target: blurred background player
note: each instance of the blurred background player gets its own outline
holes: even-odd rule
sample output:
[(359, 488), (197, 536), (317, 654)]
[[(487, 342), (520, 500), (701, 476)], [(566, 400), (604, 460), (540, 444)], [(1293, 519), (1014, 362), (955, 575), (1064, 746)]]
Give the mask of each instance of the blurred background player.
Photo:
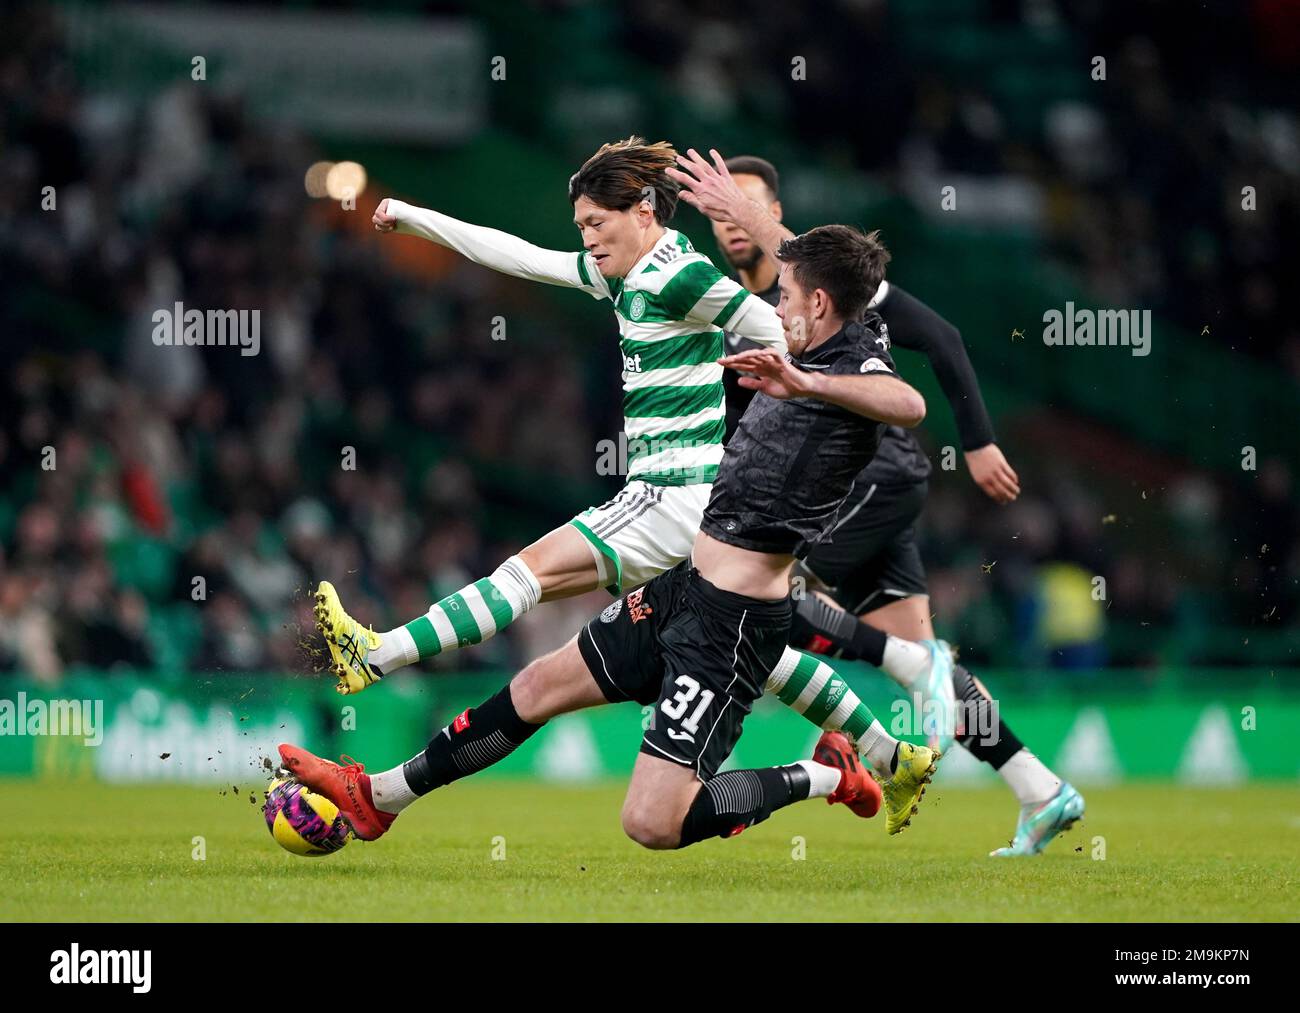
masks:
[[(1084, 814), (1084, 798), (1029, 751), (1005, 724), (985, 687), (961, 665), (953, 665), (947, 644), (934, 639), (924, 569), (916, 539), (916, 526), (925, 502), (930, 462), (909, 430), (888, 425), (876, 453), (859, 475), (838, 520), (820, 539), (804, 547), (799, 569), (812, 592), (797, 598), (790, 643), (800, 649), (873, 664), (891, 676), (925, 715), (930, 743), (946, 751), (955, 735), (966, 750), (998, 772), (1021, 804), (1014, 839), (994, 856), (1035, 854)], [(684, 161), (691, 173), (670, 173), (686, 187), (683, 198), (710, 216), (717, 244), (747, 290), (774, 304), (778, 299), (779, 264), (771, 253), (791, 232), (782, 226), (778, 170), (769, 162), (756, 156), (739, 156), (712, 167), (693, 150)], [(882, 345), (894, 344), (926, 355), (953, 410), (973, 479), (993, 500), (1008, 504), (1019, 494), (1019, 479), (996, 444), (974, 371), (957, 329), (924, 303), (883, 279), (869, 306), (883, 318)], [(754, 395), (730, 370), (726, 376), (728, 437)], [(918, 666), (904, 650), (912, 639), (926, 644), (941, 664)], [(727, 334), (731, 353), (753, 346), (743, 335)]]

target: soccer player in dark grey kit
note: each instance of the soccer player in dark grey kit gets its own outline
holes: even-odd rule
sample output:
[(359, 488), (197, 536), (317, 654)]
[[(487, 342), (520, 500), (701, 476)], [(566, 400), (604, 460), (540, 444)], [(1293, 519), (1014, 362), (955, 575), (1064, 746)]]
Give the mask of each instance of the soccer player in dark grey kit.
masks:
[[(952, 664), (946, 647), (933, 633), (924, 568), (916, 540), (916, 525), (925, 501), (930, 464), (913, 435), (902, 428), (886, 427), (879, 450), (858, 477), (836, 524), (802, 553), (798, 569), (815, 591), (797, 601), (791, 632), (792, 647), (839, 658), (865, 660), (886, 672), (908, 693), (918, 693), (926, 709), (940, 712), (929, 742), (946, 752), (956, 732), (960, 744), (999, 773), (1021, 804), (1015, 837), (993, 856), (1035, 855), (1084, 814), (1084, 798), (1027, 749), (1001, 719), (985, 687), (964, 666)], [(781, 225), (778, 173), (770, 162), (751, 155), (722, 161), (715, 151), (713, 166), (692, 150), (669, 175), (683, 186), (682, 198), (712, 218), (715, 239), (746, 289), (772, 303), (777, 300), (778, 261), (771, 254), (791, 233)], [(926, 355), (953, 409), (971, 477), (995, 502), (1008, 503), (1019, 495), (1019, 479), (997, 446), (974, 371), (956, 328), (920, 300), (883, 278), (870, 305), (883, 321), (882, 339)], [(751, 393), (734, 372), (725, 376), (728, 432), (746, 410)], [(911, 641), (923, 642), (934, 654), (934, 664), (924, 665)], [(727, 334), (729, 352), (753, 346), (746, 339)], [(964, 729), (956, 729), (956, 698), (966, 719)]]
[(916, 426), (925, 414), (923, 398), (896, 375), (869, 305), (889, 256), (875, 236), (832, 224), (789, 239), (775, 253), (782, 265), (778, 306), (789, 355), (763, 348), (721, 359), (723, 365), (749, 374), (740, 382), (756, 394), (725, 451), (690, 559), (623, 597), (590, 621), (567, 645), (524, 668), (503, 690), (446, 726), (422, 752), (397, 768), (369, 776), (358, 763), (340, 767), (292, 745), (279, 747), (284, 765), (307, 786), (333, 800), (364, 840), (385, 834), (401, 810), (423, 794), (500, 761), (555, 715), (591, 706), (628, 701), (656, 705), (635, 766), (621, 818), (626, 834), (649, 849), (679, 848), (712, 837), (730, 837), (788, 805), (814, 796), (845, 803), (860, 815), (872, 815), (881, 796), (858, 760), (858, 750), (880, 777), (888, 832), (907, 827), (939, 758), (937, 750), (894, 740), (875, 719), (851, 742), (819, 749), (817, 758), (779, 767), (718, 772), (741, 734), (742, 724), (786, 647), (791, 616), (790, 583), (796, 551), (834, 523), (856, 476), (875, 452), (885, 424)]

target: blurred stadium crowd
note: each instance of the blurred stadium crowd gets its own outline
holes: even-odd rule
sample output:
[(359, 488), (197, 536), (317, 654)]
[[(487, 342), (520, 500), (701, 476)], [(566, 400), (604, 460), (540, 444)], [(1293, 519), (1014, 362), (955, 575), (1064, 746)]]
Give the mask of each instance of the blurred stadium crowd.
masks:
[[(743, 19), (726, 0), (645, 0), (633, 4), (622, 41), (713, 115), (757, 115), (756, 105), (780, 107), (805, 151), (887, 174), (903, 192), (933, 194), (929, 180), (973, 176), (1002, 189), (1003, 206), (1044, 197), (1054, 252), (1075, 265), (1092, 295), (1105, 305), (1146, 307), (1199, 331), (1206, 322), (1239, 322), (1248, 337), (1239, 348), (1284, 364), (1300, 379), (1300, 327), (1285, 302), (1290, 266), (1300, 261), (1300, 130), (1294, 88), (1300, 81), (1300, 6), (1283, 2), (1213, 3), (1181, 6), (1174, 24), (1169, 6), (1149, 0), (1118, 4), (1094, 0), (913, 0), (909, 3), (855, 2), (820, 4), (817, 19), (799, 5), (763, 0), (745, 4)], [(1104, 69), (1109, 87), (1097, 87), (1075, 99), (1088, 80), (1055, 61), (1078, 54), (1110, 54)], [(1241, 187), (1269, 194), (1268, 214), (1240, 215)], [(1015, 120), (1043, 117), (1038, 145), (1013, 128)], [(811, 68), (834, 67), (834, 73), (790, 74), (790, 53), (802, 54)], [(1043, 39), (1075, 39), (1071, 52), (1053, 52)], [(978, 71), (948, 78), (935, 69), (939, 63)], [(868, 128), (844, 129), (850, 113)], [(899, 42), (914, 32), (922, 37), (912, 45)]]
[[(238, 101), (179, 86), (141, 105), (106, 101), (81, 89), (57, 19), (40, 6), (0, 43), (0, 319), (7, 355), (0, 421), (0, 667), (54, 681), (76, 665), (184, 671), (303, 670), (308, 587), (327, 576), (377, 629), (408, 619), (599, 496), (596, 443), (617, 431), (617, 401), (590, 398), (583, 347), (557, 324), (537, 355), (510, 354), (467, 326), (476, 306), (502, 299), (549, 322), (554, 314), (532, 293), (471, 268), (416, 282), (388, 268), (368, 234), (306, 198), (302, 171), (319, 156), (308, 139), (260, 124)], [(1114, 99), (1123, 105), (1057, 125), (1054, 145), (1029, 151), (1000, 137), (998, 107), (978, 90), (935, 80), (890, 50), (874, 23), (879, 4), (828, 4), (843, 31), (823, 33), (846, 69), (841, 88), (880, 96), (872, 134), (854, 134), (852, 158), (897, 180), (945, 164), (990, 176), (1027, 171), (1050, 189), (1056, 252), (1076, 264), (1090, 289), (1117, 305), (1148, 305), (1197, 325), (1220, 314), (1250, 321), (1250, 351), (1300, 374), (1300, 331), (1284, 310), (1284, 264), (1297, 262), (1297, 118), (1251, 126), (1226, 101), (1189, 108), (1177, 95), (1193, 68), (1161, 59), (1130, 22), (1123, 71), (1141, 84)], [(1186, 472), (1157, 506), (1169, 544), (1108, 540), (1104, 512), (1067, 456), (1042, 467), (1018, 457), (1011, 424), (1000, 437), (1027, 493), (1007, 511), (985, 503), (972, 483), (937, 472), (923, 534), (939, 627), (973, 660), (1083, 668), (1180, 660), (1233, 664), (1241, 659), (1211, 643), (1187, 649), (1188, 633), (1212, 625), (1235, 630), (1296, 622), (1300, 560), (1294, 480), (1283, 463), (1267, 462), (1249, 488)], [(787, 92), (790, 129), (823, 139), (844, 114), (830, 96), (759, 78), (744, 53), (801, 30), (788, 4), (750, 3), (743, 28), (698, 5), (661, 0), (630, 5), (626, 43), (687, 87), (705, 80), (716, 102)], [(261, 309), (263, 352), (155, 346), (151, 314), (182, 300), (189, 306)], [(591, 602), (547, 609), (480, 648), (454, 656), (459, 667), (511, 665), (573, 630)], [(1223, 207), (1222, 179), (1278, 179), (1292, 203), (1246, 232)], [(1086, 3), (1070, 7), (1099, 38), (1121, 27)], [(503, 489), (541, 489), (548, 509), (530, 510)], [(1016, 25), (1045, 5), (993, 4)], [(1093, 574), (1108, 579), (1110, 608), (1091, 597)], [(40, 207), (45, 186), (56, 188), (57, 212)], [(372, 187), (357, 203), (364, 216), (379, 195)]]

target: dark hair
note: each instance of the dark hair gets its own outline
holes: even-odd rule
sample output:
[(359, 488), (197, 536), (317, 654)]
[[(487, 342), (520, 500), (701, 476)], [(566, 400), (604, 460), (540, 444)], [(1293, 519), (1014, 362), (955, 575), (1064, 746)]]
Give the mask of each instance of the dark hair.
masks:
[(792, 266), (795, 280), (806, 293), (822, 288), (829, 296), (837, 314), (845, 320), (857, 320), (863, 315), (882, 281), (890, 255), (879, 239), (878, 229), (868, 234), (844, 225), (827, 225), (818, 227), (781, 243), (776, 252), (777, 259)]
[(572, 205), (581, 197), (585, 196), (598, 206), (610, 210), (625, 211), (645, 200), (650, 200), (656, 220), (661, 225), (666, 224), (674, 214), (678, 199), (679, 186), (667, 176), (664, 170), (675, 165), (677, 153), (667, 141), (649, 144), (641, 137), (633, 136), (628, 139), (604, 144), (596, 153), (586, 160), (569, 181), (569, 200)]
[(757, 176), (763, 181), (771, 195), (772, 201), (779, 198), (779, 177), (775, 166), (767, 160), (757, 156), (744, 155), (731, 158), (726, 160), (726, 167), (733, 175), (740, 174), (745, 174)]

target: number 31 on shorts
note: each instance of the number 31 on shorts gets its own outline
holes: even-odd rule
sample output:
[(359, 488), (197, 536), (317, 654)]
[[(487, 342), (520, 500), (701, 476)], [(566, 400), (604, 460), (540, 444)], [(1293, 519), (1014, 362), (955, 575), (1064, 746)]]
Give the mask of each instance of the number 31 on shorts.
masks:
[[(697, 732), (704, 713), (716, 695), (710, 690), (701, 691), (700, 684), (690, 676), (680, 674), (673, 684), (679, 688), (672, 698), (661, 700), (660, 709), (672, 722), (680, 721), (682, 728), (692, 735)], [(688, 718), (681, 720), (698, 695), (699, 700)]]

